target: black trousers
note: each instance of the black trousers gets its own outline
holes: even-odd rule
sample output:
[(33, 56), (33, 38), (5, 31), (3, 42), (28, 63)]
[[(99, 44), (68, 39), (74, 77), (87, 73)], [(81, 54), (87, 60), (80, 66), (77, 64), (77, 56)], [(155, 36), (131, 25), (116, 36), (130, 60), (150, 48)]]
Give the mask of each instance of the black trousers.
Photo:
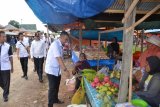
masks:
[(81, 84), (81, 82), (80, 78), (76, 78), (76, 82), (75, 89), (78, 90)]
[(10, 70), (2, 71), (0, 69), (0, 87), (4, 90), (3, 95), (4, 98), (7, 98), (9, 94), (10, 80)]
[(48, 105), (53, 105), (53, 104), (58, 102), (58, 97), (59, 89), (61, 78), (61, 76), (57, 76), (59, 77), (53, 75), (47, 74), (49, 83), (48, 99)]
[(35, 58), (34, 56), (34, 60), (35, 68), (36, 68), (39, 79), (40, 80), (44, 79), (42, 78), (43, 72), (43, 68), (44, 58)]
[(23, 72), (23, 76), (27, 76), (28, 68), (28, 57), (21, 57), (20, 60), (21, 65)]

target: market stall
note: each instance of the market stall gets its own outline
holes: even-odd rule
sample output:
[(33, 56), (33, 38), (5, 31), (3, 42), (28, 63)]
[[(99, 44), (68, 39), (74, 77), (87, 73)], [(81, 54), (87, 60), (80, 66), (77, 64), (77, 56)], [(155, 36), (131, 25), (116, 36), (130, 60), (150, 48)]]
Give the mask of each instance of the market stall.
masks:
[[(113, 105), (113, 107), (115, 103), (119, 104), (127, 102), (131, 103), (135, 106), (135, 100), (131, 101), (134, 99), (134, 93), (132, 93), (132, 76), (133, 64), (132, 53), (133, 41), (134, 29), (137, 28), (143, 29), (147, 29), (146, 22), (142, 23), (144, 20), (151, 21), (156, 21), (155, 19), (160, 16), (158, 11), (160, 7), (160, 3), (159, 0), (140, 0), (142, 1), (136, 0), (107, 0), (102, 2), (96, 1), (94, 3), (98, 6), (90, 6), (95, 8), (88, 8), (93, 2), (91, 0), (87, 2), (81, 2), (85, 4), (85, 6), (81, 6), (84, 8), (80, 8), (80, 2), (76, 3), (77, 2), (71, 3), (65, 3), (64, 1), (60, 3), (62, 5), (64, 2), (64, 6), (57, 5), (59, 0), (55, 0), (58, 2), (55, 6), (49, 5), (57, 3), (51, 2), (36, 1), (26, 0), (28, 4), (41, 21), (50, 25), (59, 24), (65, 24), (70, 23), (80, 18), (85, 18), (95, 16), (91, 18), (95, 21), (97, 30), (101, 27), (105, 27), (104, 31), (100, 33), (104, 33), (111, 29), (111, 31), (116, 31), (123, 30), (123, 54), (121, 74), (120, 76), (119, 71), (114, 70), (104, 77), (100, 77), (103, 75), (98, 76), (96, 72), (95, 73), (87, 74), (90, 76), (84, 75), (84, 82), (88, 98), (89, 98), (90, 102), (93, 107), (99, 106), (101, 107), (100, 103), (107, 104), (103, 107), (109, 107)], [(104, 62), (109, 60), (101, 58), (100, 59), (100, 47), (96, 53), (99, 55), (94, 58), (90, 58), (94, 61), (94, 64), (88, 61), (92, 66), (92, 64), (98, 66), (101, 64), (100, 61)], [(80, 52), (82, 52), (82, 29), (81, 27), (78, 35), (77, 35), (80, 40), (79, 42), (80, 48)], [(73, 51), (72, 59), (75, 64), (78, 60), (79, 53)], [(104, 8), (100, 9), (96, 9), (103, 7), (103, 2), (106, 8), (111, 7), (100, 15), (94, 16), (98, 13), (104, 11)], [(102, 91), (99, 87), (105, 87), (105, 92), (103, 96), (96, 96)], [(116, 75), (116, 79), (117, 77), (121, 76), (120, 80), (115, 79), (112, 75)], [(89, 29), (95, 29), (92, 22)], [(141, 100), (145, 104), (140, 107), (146, 107), (148, 106), (145, 102)], [(157, 12), (156, 14), (149, 18), (147, 18), (154, 13)], [(141, 22), (143, 26), (139, 27), (138, 26)], [(105, 98), (105, 100), (101, 98), (96, 97), (101, 97)], [(159, 24), (155, 27), (159, 28)], [(101, 6), (96, 4), (101, 3)], [(98, 38), (100, 42), (100, 39), (100, 35)], [(44, 7), (50, 7), (46, 9)], [(72, 8), (68, 10), (68, 7)], [(60, 9), (62, 11), (56, 11)], [(44, 12), (46, 14), (40, 14)], [(99, 42), (99, 48), (101, 44)], [(104, 65), (107, 66), (106, 62)], [(153, 29), (154, 27), (149, 27)], [(92, 56), (91, 54), (87, 56)], [(95, 10), (99, 10), (98, 12)], [(116, 100), (118, 96), (118, 100)], [(120, 28), (113, 28), (118, 27)], [(48, 13), (45, 12), (48, 11)], [(79, 10), (77, 11), (74, 10)], [(110, 27), (112, 28), (107, 28)], [(122, 105), (125, 106), (127, 105)]]

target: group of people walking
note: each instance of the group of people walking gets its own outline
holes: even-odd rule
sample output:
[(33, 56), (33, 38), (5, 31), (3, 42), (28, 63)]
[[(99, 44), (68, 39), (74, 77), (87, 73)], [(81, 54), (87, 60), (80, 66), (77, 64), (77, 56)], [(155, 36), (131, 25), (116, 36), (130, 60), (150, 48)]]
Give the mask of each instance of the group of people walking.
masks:
[[(23, 73), (22, 78), (28, 80), (28, 74), (27, 76), (28, 70), (28, 59), (31, 58), (31, 59), (34, 63), (34, 70), (38, 72), (37, 73), (39, 78), (39, 82), (43, 84), (43, 65), (45, 60), (46, 60), (45, 69), (45, 71), (47, 75), (49, 84), (48, 97), (48, 107), (53, 107), (53, 104), (57, 103), (59, 104), (64, 103), (58, 99), (58, 95), (61, 78), (61, 74), (64, 70), (68, 79), (70, 77), (70, 73), (65, 65), (63, 61), (63, 45), (69, 41), (69, 35), (67, 32), (63, 31), (60, 35), (59, 39), (55, 40), (52, 44), (50, 42), (50, 44), (46, 41), (41, 38), (41, 33), (39, 32), (35, 33), (35, 38), (32, 42), (30, 47), (29, 42), (24, 41), (23, 33), (19, 33), (18, 37), (19, 39), (16, 45), (17, 52), (17, 56), (20, 61)], [(0, 32), (0, 86), (3, 90), (3, 94), (4, 102), (8, 101), (9, 90), (10, 84), (10, 73), (14, 71), (13, 68), (13, 57), (12, 59), (13, 54), (11, 46), (5, 42), (5, 32), (1, 31)]]

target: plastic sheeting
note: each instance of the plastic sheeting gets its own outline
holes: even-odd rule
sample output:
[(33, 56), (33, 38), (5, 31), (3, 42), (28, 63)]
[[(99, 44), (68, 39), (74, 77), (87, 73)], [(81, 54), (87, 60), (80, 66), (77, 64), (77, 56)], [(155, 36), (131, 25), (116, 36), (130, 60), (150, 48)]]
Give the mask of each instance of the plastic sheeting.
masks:
[(44, 23), (51, 24), (65, 24), (70, 23), (76, 20), (77, 20), (77, 16), (79, 18), (85, 18), (93, 16), (101, 12), (102, 12), (108, 8), (113, 4), (115, 0), (25, 0), (29, 6), (33, 11), (36, 16)]
[[(114, 38), (112, 37), (117, 37), (118, 41), (122, 41), (123, 37), (123, 31), (119, 31), (115, 32), (105, 33), (101, 34), (101, 40), (104, 41), (110, 41)], [(99, 30), (83, 30), (82, 33), (82, 38), (85, 39), (94, 40), (98, 40), (98, 34)], [(71, 30), (70, 33), (71, 31), (71, 35), (77, 38), (79, 37), (79, 30)]]

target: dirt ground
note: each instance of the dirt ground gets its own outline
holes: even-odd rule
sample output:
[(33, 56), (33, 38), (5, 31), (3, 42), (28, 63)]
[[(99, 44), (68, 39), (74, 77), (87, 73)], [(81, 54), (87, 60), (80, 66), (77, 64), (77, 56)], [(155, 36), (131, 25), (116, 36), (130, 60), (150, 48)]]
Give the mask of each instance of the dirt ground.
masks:
[[(33, 72), (33, 64), (29, 59), (29, 63), (28, 68), (29, 66), (28, 75), (29, 79), (27, 80), (21, 78), (22, 74), (20, 63), (17, 59), (15, 55), (14, 57), (14, 72), (15, 73), (11, 74), (11, 79), (10, 90), (9, 101), (7, 102), (3, 102), (2, 91), (1, 87), (0, 90), (0, 107), (47, 107), (48, 95), (48, 82), (46, 74), (44, 72), (43, 78), (44, 76), (44, 83), (39, 83), (37, 73), (35, 72)], [(67, 107), (67, 105), (69, 105), (71, 100), (72, 99), (68, 98), (72, 96), (72, 93), (68, 93), (66, 92), (65, 81), (65, 74), (66, 73), (62, 74), (62, 79), (60, 87), (59, 99), (63, 100), (66, 103), (59, 105), (61, 104), (54, 105), (54, 107)], [(68, 58), (65, 62), (69, 70), (71, 70), (73, 67), (71, 62)]]

